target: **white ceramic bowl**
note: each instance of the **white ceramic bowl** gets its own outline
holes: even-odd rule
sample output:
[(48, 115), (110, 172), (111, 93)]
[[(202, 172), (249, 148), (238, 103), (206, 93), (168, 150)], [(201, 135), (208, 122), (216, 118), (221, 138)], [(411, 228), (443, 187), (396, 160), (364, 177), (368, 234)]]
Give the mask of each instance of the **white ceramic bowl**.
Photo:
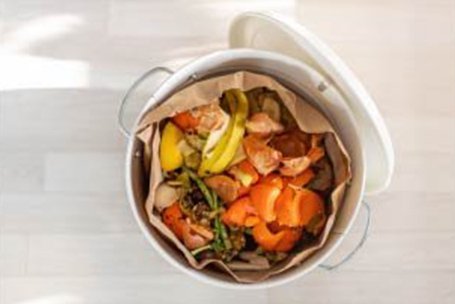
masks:
[(210, 269), (198, 270), (191, 268), (181, 253), (175, 248), (163, 239), (160, 233), (149, 224), (144, 208), (146, 193), (146, 186), (143, 179), (142, 164), (140, 158), (136, 152), (141, 150), (141, 144), (133, 135), (129, 139), (126, 158), (126, 188), (129, 201), (136, 220), (147, 239), (159, 254), (172, 265), (191, 276), (201, 281), (226, 288), (241, 289), (253, 289), (266, 288), (283, 284), (296, 279), (308, 273), (327, 259), (338, 246), (348, 232), (358, 212), (363, 194), (365, 183), (365, 164), (363, 150), (355, 120), (342, 97), (335, 88), (324, 82), (324, 78), (311, 68), (301, 62), (286, 56), (270, 52), (245, 49), (234, 49), (212, 53), (197, 59), (178, 70), (163, 82), (143, 108), (134, 125), (133, 131), (143, 115), (177, 91), (196, 80), (203, 79), (240, 70), (246, 70), (270, 75), (298, 95), (303, 97), (314, 106), (326, 115), (339, 135), (352, 159), (352, 181), (346, 192), (343, 205), (339, 212), (334, 226), (324, 247), (306, 260), (300, 265), (261, 282), (250, 284), (241, 284), (234, 281), (230, 276)]

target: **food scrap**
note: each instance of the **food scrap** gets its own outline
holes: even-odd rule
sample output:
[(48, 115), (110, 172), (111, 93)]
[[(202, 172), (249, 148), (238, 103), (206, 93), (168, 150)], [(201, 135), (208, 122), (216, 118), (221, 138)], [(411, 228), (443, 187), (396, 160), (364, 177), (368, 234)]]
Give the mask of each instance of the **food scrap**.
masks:
[(311, 245), (321, 233), (327, 219), (330, 193), (334, 188), (333, 169), (324, 147), (323, 141), (325, 134), (309, 134), (301, 130), (276, 93), (263, 87), (244, 92), (238, 89), (226, 90), (217, 102), (201, 106), (176, 114), (162, 122), (159, 155), (164, 181), (158, 186), (155, 207), (164, 223), (197, 259), (212, 258), (219, 259), (232, 265), (232, 269), (266, 269), (294, 251)]

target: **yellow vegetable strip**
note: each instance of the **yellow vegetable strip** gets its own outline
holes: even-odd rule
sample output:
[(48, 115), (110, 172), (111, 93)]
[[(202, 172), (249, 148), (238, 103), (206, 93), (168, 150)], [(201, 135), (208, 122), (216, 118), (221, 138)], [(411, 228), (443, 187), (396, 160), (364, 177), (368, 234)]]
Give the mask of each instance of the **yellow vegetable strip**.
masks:
[[(220, 140), (215, 146), (212, 152), (203, 159), (200, 166), (198, 170), (198, 176), (205, 176), (210, 173), (210, 169), (222, 153), (230, 138), (232, 131), (234, 127), (234, 118), (235, 114), (232, 113), (227, 129), (223, 135)], [(229, 103), (230, 104), (235, 102), (234, 97), (226, 91), (226, 97)]]
[(213, 165), (209, 170), (213, 173), (220, 173), (226, 168), (233, 158), (239, 145), (240, 145), (244, 135), (245, 131), (245, 126), (248, 113), (248, 100), (245, 94), (237, 89), (232, 91), (237, 100), (237, 105), (234, 117), (233, 128), (228, 142), (225, 148), (222, 153), (217, 159)]
[(160, 160), (161, 166), (164, 171), (172, 171), (182, 166), (183, 162), (183, 156), (178, 146), (180, 141), (183, 139), (183, 135), (182, 131), (171, 122), (168, 122), (164, 127), (160, 145)]

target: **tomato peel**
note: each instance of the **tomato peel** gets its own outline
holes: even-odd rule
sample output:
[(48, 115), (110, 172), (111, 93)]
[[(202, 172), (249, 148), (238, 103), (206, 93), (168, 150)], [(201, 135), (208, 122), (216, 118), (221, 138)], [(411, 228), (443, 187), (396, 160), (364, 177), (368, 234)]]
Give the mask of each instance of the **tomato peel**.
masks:
[(251, 202), (256, 209), (260, 218), (266, 222), (270, 222), (275, 220), (276, 216), (275, 209), (275, 202), (280, 194), (280, 189), (274, 185), (266, 184), (257, 184), (251, 188), (250, 193)]

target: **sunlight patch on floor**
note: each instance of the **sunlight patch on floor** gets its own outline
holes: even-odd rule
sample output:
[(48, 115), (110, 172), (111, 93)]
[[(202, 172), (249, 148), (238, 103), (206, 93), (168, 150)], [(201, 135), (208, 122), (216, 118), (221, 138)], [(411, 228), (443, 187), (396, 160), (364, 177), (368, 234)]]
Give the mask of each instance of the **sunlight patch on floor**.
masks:
[(72, 88), (87, 87), (89, 83), (89, 65), (87, 62), (75, 60), (65, 60), (34, 55), (30, 55), (34, 48), (41, 46), (45, 42), (57, 40), (74, 32), (84, 24), (84, 20), (79, 16), (68, 14), (60, 14), (56, 15), (50, 15), (32, 19), (3, 34), (0, 47), (0, 90), (6, 90), (46, 88)]
[(65, 60), (43, 57), (27, 55), (22, 55), (0, 51), (0, 90), (7, 90), (47, 88), (79, 88), (88, 87), (90, 80), (89, 76), (90, 71), (90, 67), (87, 62), (75, 60)]
[(52, 15), (33, 19), (13, 30), (4, 34), (2, 40), (3, 48), (8, 51), (21, 52), (25, 52), (30, 48), (46, 41), (53, 40), (72, 32), (78, 27), (80, 27), (84, 23), (81, 17), (67, 14), (63, 14), (61, 15)]

